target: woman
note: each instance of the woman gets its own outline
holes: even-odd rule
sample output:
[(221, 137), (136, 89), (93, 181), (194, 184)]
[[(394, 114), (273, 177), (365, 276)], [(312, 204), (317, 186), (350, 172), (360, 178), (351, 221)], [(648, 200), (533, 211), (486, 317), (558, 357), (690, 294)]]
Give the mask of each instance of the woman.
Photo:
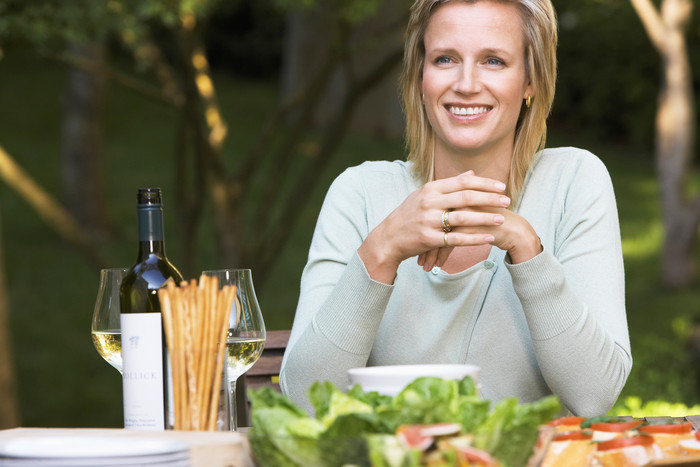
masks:
[(331, 186), (320, 214), (302, 280), (300, 299), (280, 378), (284, 393), (308, 409), (306, 390), (314, 380), (330, 380), (341, 388), (347, 387), (347, 369), (370, 365), (429, 363), (472, 363), (481, 367), (479, 380), (483, 397), (495, 401), (514, 395), (527, 402), (554, 393), (568, 410), (583, 417), (604, 414), (613, 405), (626, 380), (632, 365), (624, 302), (624, 278), (619, 226), (613, 189), (606, 169), (594, 155), (576, 148), (544, 149), (546, 119), (553, 101), (556, 72), (556, 18), (550, 0), (416, 0), (407, 29), (402, 89), (407, 121), (408, 161), (370, 162), (344, 171)]

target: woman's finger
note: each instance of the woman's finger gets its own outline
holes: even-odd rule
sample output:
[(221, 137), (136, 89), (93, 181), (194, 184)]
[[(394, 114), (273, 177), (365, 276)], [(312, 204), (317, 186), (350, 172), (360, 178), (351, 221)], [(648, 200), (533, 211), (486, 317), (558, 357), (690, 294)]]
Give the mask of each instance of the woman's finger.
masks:
[(488, 178), (476, 176), (471, 170), (456, 176), (438, 180), (431, 182), (431, 185), (442, 194), (452, 193), (467, 190), (481, 191), (495, 193), (501, 193), (505, 191), (506, 185), (500, 181)]
[(459, 227), (490, 226), (498, 226), (504, 224), (504, 214), (484, 211), (462, 210), (454, 210), (447, 213), (449, 214), (443, 216), (452, 229)]
[(438, 208), (447, 209), (456, 209), (472, 207), (499, 208), (507, 208), (511, 203), (510, 198), (500, 193), (493, 193), (481, 191), (467, 190), (460, 191), (444, 194), (438, 198)]
[[(443, 247), (438, 250), (438, 253), (436, 265), (439, 267), (443, 267), (453, 249), (453, 247)], [(449, 243), (449, 239), (448, 237), (448, 241)]]
[(424, 262), (422, 266), (425, 271), (429, 271), (436, 265), (438, 257), (438, 249), (433, 249), (424, 253), (425, 258)]

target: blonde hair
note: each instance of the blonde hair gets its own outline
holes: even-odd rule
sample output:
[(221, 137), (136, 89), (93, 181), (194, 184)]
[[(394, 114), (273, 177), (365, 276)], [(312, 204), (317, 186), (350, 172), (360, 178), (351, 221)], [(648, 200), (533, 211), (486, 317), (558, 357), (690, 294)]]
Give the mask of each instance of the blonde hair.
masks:
[(431, 16), (437, 6), (452, 1), (462, 1), (466, 3), (475, 3), (481, 1), (495, 1), (517, 6), (522, 16), (525, 47), (525, 68), (534, 90), (530, 108), (523, 105), (516, 127), (514, 148), (508, 183), (508, 195), (517, 200), (535, 156), (538, 151), (544, 148), (546, 137), (546, 120), (551, 110), (554, 97), (557, 67), (556, 52), (558, 38), (556, 14), (550, 0), (416, 0), (413, 5), (405, 36), (404, 63), (400, 82), (406, 123), (406, 142), (409, 160), (413, 163), (415, 173), (424, 182), (434, 179), (434, 133), (427, 118), (422, 100), (421, 83), (425, 57), (424, 36)]

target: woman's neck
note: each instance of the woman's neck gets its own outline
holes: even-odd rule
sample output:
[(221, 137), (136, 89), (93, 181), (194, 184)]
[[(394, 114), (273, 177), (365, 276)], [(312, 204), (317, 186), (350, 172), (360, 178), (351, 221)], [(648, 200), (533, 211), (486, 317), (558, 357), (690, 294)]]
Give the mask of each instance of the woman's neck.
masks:
[(483, 177), (487, 177), (507, 183), (509, 177), (512, 155), (512, 151), (506, 151), (499, 154), (491, 152), (477, 153), (452, 152), (442, 148), (436, 147), (434, 164), (435, 175), (435, 179), (447, 178), (458, 175), (472, 169), (476, 175)]

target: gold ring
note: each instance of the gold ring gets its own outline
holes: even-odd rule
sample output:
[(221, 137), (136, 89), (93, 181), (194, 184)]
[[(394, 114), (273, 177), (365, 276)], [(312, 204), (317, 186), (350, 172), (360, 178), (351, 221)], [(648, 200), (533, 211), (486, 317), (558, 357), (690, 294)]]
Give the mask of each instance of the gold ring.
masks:
[(450, 225), (448, 215), (449, 217), (449, 210), (444, 210), (442, 216), (442, 227), (444, 232), (447, 233), (452, 231), (452, 226)]
[(449, 247), (448, 239), (447, 238), (448, 232), (444, 232), (444, 236), (443, 241), (444, 239), (444, 245), (445, 247)]

